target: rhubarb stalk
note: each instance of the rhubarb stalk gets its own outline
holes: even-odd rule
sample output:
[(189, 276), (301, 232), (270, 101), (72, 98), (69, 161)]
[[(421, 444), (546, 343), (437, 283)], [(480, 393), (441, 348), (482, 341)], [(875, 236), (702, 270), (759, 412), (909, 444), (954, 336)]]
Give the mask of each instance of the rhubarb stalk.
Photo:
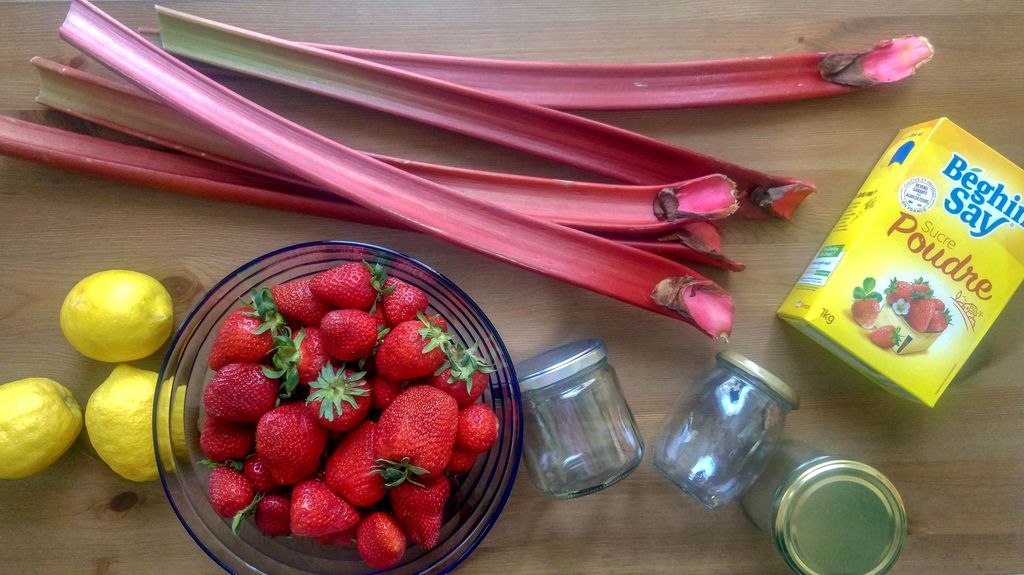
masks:
[[(461, 192), (531, 216), (583, 230), (611, 234), (658, 236), (675, 233), (681, 244), (694, 234), (689, 228), (701, 221), (724, 218), (737, 209), (735, 187), (726, 177), (717, 175), (659, 186), (612, 185), (529, 177), (457, 168), (370, 154), (378, 159), (416, 175)], [(259, 157), (203, 128), (190, 118), (127, 86), (39, 57), (31, 59), (40, 75), (39, 103), (89, 121), (174, 149), (279, 179), (289, 179), (286, 175), (265, 170)], [(706, 250), (706, 244), (689, 244), (692, 248)]]
[(690, 323), (712, 337), (727, 337), (732, 326), (732, 298), (720, 287), (681, 264), (580, 231), (525, 216), (461, 194), (388, 165), (328, 139), (260, 107), (194, 71), (117, 22), (85, 0), (74, 0), (60, 31), (62, 38), (162, 101), (236, 143), (264, 155), (266, 161), (305, 180), (417, 229), (486, 255)]
[(162, 43), (168, 51), (188, 58), (404, 117), (513, 148), (632, 184), (654, 184), (695, 178), (718, 172), (735, 181), (743, 202), (739, 214), (751, 217), (790, 217), (801, 201), (815, 189), (807, 182), (764, 174), (612, 126), (573, 115), (416, 74), (342, 54), (338, 54), (158, 7)]
[[(409, 229), (401, 224), (331, 194), (321, 198), (322, 191), (310, 189), (292, 189), (289, 182), (257, 175), (247, 175), (229, 167), (202, 159), (116, 142), (11, 118), (0, 115), (0, 154), (105, 178), (188, 195), (344, 220), (371, 225)], [(744, 266), (723, 256), (696, 250), (681, 243), (650, 240), (620, 239), (621, 243), (676, 260), (695, 262), (733, 271), (742, 271)]]
[(325, 44), (305, 43), (309, 46), (369, 61), (547, 107), (571, 110), (626, 110), (699, 107), (789, 101), (840, 95), (871, 86), (895, 82), (911, 76), (919, 66), (931, 59), (933, 51), (927, 39), (919, 35), (881, 41), (866, 53), (827, 52), (790, 54), (719, 60), (658, 63), (585, 63), (502, 60), (388, 51)]

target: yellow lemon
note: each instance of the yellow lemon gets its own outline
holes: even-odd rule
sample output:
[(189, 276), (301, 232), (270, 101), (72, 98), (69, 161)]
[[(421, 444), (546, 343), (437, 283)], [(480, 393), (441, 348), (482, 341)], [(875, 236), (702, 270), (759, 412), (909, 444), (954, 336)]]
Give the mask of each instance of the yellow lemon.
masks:
[(153, 441), (153, 406), (158, 374), (123, 364), (117, 366), (110, 375), (92, 394), (86, 406), (85, 425), (90, 442), (102, 460), (117, 474), (132, 481), (150, 481), (158, 477)]
[(140, 359), (150, 355), (162, 346), (171, 333), (173, 317), (171, 296), (159, 281), (149, 276), (138, 272), (122, 270), (107, 270), (90, 275), (76, 284), (67, 295), (60, 310), (60, 326), (66, 338), (81, 354), (96, 360), (115, 363)]
[(0, 479), (17, 479), (38, 473), (54, 463), (73, 443), (82, 428), (82, 412), (77, 402), (69, 390), (57, 382), (47, 378), (27, 378), (0, 385)]

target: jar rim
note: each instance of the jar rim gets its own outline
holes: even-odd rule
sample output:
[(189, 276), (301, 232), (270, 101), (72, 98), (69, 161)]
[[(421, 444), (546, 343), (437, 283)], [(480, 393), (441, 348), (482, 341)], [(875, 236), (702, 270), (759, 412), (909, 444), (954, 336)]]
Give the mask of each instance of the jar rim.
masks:
[(560, 382), (589, 369), (605, 361), (607, 356), (607, 349), (603, 341), (595, 339), (577, 341), (562, 345), (533, 356), (516, 364), (515, 368), (519, 378), (520, 390), (524, 392), (538, 390)]
[(790, 410), (799, 410), (800, 400), (799, 394), (790, 386), (773, 374), (745, 356), (733, 350), (727, 350), (717, 354), (718, 361), (727, 363), (754, 378), (756, 383), (762, 384), (764, 389), (787, 404)]

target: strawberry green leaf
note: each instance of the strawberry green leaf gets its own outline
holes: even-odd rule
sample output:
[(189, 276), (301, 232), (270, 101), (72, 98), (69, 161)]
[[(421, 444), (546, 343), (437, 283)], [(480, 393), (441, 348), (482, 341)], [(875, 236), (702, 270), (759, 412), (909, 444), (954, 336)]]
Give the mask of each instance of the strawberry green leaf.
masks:
[(237, 536), (240, 525), (244, 518), (254, 513), (258, 504), (263, 497), (263, 493), (257, 493), (248, 506), (236, 513), (232, 519), (231, 526), (231, 531)]
[(857, 300), (864, 299), (865, 295), (865, 290), (860, 286), (856, 286), (853, 291), (853, 298)]
[(348, 404), (354, 409), (358, 408), (356, 397), (369, 395), (370, 391), (366, 384), (364, 371), (348, 374), (344, 365), (336, 370), (329, 362), (322, 370), (317, 380), (310, 383), (312, 391), (305, 401), (309, 403), (320, 401), (319, 415), (328, 421), (333, 421), (336, 415), (340, 416), (344, 411), (343, 402)]
[(259, 318), (264, 322), (252, 333), (258, 334), (269, 332), (274, 336), (284, 334), (290, 336), (290, 328), (288, 328), (286, 321), (277, 308), (270, 291), (266, 286), (252, 291), (250, 307), (255, 311), (247, 314)]
[(867, 294), (867, 298), (874, 299), (879, 302), (881, 303), (883, 299), (883, 296), (877, 292), (872, 292), (869, 294)]
[(865, 292), (869, 292), (873, 291), (876, 285), (876, 280), (872, 277), (866, 277), (863, 282), (863, 288)]
[(414, 480), (414, 476), (423, 475), (429, 472), (425, 469), (411, 464), (409, 457), (404, 457), (400, 462), (379, 458), (375, 460), (375, 467), (371, 474), (382, 475), (384, 481), (385, 487), (390, 489), (399, 485), (404, 482), (408, 482), (419, 487), (424, 487), (424, 485)]

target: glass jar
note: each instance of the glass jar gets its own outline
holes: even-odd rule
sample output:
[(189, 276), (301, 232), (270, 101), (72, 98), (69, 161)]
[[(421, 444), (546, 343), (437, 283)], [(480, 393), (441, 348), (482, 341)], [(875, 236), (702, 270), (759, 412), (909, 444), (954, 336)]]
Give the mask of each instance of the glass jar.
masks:
[(831, 456), (801, 442), (787, 440), (782, 442), (758, 479), (741, 498), (741, 503), (750, 520), (769, 535), (788, 566), (799, 575), (880, 575), (889, 571), (900, 555), (907, 532), (907, 519), (901, 497), (889, 480), (877, 470), (863, 463)]
[(728, 351), (717, 354), (717, 367), (701, 381), (692, 395), (683, 394), (668, 413), (654, 452), (653, 467), (685, 492), (711, 509), (732, 501), (751, 485), (760, 473), (779, 440), (787, 412), (798, 408), (799, 398), (796, 392), (782, 381), (739, 353)]
[(567, 499), (587, 495), (606, 488), (627, 476), (640, 464), (643, 452), (643, 443), (632, 414), (623, 396), (614, 369), (607, 363), (607, 348), (600, 340), (586, 340), (568, 344), (527, 359), (516, 366), (523, 400), (524, 432), (523, 454), (530, 477), (538, 490), (550, 496)]

